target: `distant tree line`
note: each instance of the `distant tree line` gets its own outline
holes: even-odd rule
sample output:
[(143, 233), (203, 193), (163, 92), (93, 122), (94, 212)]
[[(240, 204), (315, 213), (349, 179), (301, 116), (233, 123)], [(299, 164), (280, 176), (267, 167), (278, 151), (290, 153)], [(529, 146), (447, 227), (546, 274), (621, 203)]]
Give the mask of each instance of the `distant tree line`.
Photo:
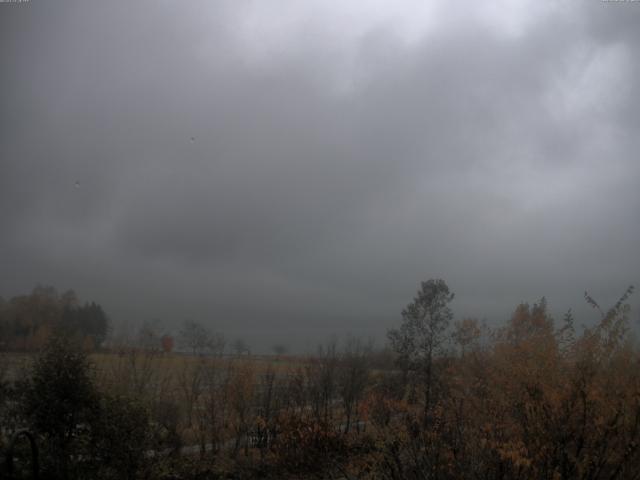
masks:
[(203, 355), (218, 355), (223, 353), (226, 345), (226, 340), (222, 334), (214, 332), (200, 322), (189, 319), (183, 321), (176, 337), (165, 329), (158, 319), (143, 321), (136, 332), (132, 336), (122, 335), (114, 335), (110, 342), (110, 348), (119, 351), (130, 349), (136, 349), (146, 351), (150, 353), (161, 352), (168, 354), (172, 353), (175, 348), (179, 352), (196, 356)]
[(100, 346), (106, 338), (109, 328), (109, 320), (102, 307), (95, 302), (81, 303), (75, 293), (69, 290), (61, 294), (53, 287), (38, 286), (29, 294), (16, 296), (6, 300), (0, 299), (0, 350), (27, 351), (41, 349), (54, 334), (62, 334), (78, 339), (85, 349), (90, 350)]

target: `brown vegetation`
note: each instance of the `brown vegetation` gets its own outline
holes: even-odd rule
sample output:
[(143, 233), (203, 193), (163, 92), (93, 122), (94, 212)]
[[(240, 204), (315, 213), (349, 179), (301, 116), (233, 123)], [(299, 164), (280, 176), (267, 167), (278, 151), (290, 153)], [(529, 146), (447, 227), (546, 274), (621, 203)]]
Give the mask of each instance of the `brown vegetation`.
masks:
[[(80, 458), (71, 451), (84, 436), (103, 452), (113, 450), (108, 471), (92, 466), (91, 478), (115, 478), (125, 469), (130, 478), (344, 478), (439, 479), (633, 479), (640, 473), (640, 354), (629, 336), (627, 299), (632, 288), (609, 310), (604, 312), (590, 296), (586, 298), (602, 315), (594, 327), (576, 333), (570, 312), (559, 326), (550, 318), (544, 299), (532, 306), (520, 304), (505, 326), (492, 330), (470, 318), (454, 323), (449, 331), (451, 295), (443, 281), (425, 282), (413, 303), (403, 311), (403, 325), (389, 334), (397, 363), (385, 363), (385, 356), (359, 340), (348, 339), (340, 349), (335, 342), (321, 348), (316, 355), (282, 360), (243, 355), (230, 358), (219, 354), (182, 355), (153, 350), (125, 348), (116, 353), (91, 354), (86, 377), (81, 354), (75, 376), (83, 380), (79, 413), (86, 416), (79, 431), (77, 423), (50, 423), (32, 390), (0, 379), (3, 426), (30, 426), (42, 439), (57, 438), (65, 462), (50, 462), (58, 473), (65, 469), (80, 479), (82, 470), (71, 466)], [(58, 392), (51, 364), (36, 362), (29, 385), (40, 385), (49, 394), (47, 406), (56, 405)], [(123, 427), (113, 419), (119, 415), (136, 419), (137, 456), (128, 455), (116, 440)], [(15, 411), (11, 405), (26, 398), (30, 411)]]

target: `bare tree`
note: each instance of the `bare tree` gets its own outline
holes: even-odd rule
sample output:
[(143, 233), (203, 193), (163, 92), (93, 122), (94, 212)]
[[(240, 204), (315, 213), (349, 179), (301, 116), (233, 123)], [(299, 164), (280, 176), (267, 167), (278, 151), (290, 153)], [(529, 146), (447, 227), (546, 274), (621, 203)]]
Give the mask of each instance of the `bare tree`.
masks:
[(473, 318), (467, 318), (460, 321), (456, 321), (454, 324), (454, 329), (452, 336), (453, 341), (459, 346), (461, 354), (463, 357), (468, 350), (474, 348), (479, 340), (482, 332), (478, 320)]
[(336, 396), (337, 386), (337, 376), (338, 364), (337, 345), (335, 341), (331, 341), (327, 346), (319, 346), (317, 355), (311, 359), (306, 367), (307, 387), (313, 413), (317, 421), (325, 425), (329, 425), (333, 418), (332, 402)]
[[(203, 407), (200, 411), (199, 421), (203, 432), (212, 444), (212, 449), (214, 453), (218, 451), (223, 442), (223, 438), (229, 415), (229, 386), (231, 375), (230, 363), (216, 358), (207, 362), (204, 371), (203, 398)], [(200, 449), (204, 449), (203, 444)], [(203, 439), (202, 444), (206, 443)]]
[(177, 376), (178, 385), (181, 395), (182, 403), (185, 409), (188, 429), (193, 426), (193, 413), (198, 404), (199, 399), (202, 393), (202, 385), (204, 378), (204, 367), (203, 362), (199, 359), (195, 359), (187, 357), (183, 357), (181, 363)]
[(221, 334), (213, 333), (206, 327), (200, 323), (192, 320), (185, 320), (179, 334), (180, 343), (182, 347), (191, 351), (193, 355), (201, 355), (205, 353), (211, 353), (218, 354), (223, 352), (225, 343), (224, 338)]
[(366, 344), (357, 338), (352, 337), (347, 340), (344, 351), (341, 359), (338, 378), (339, 392), (341, 396), (346, 419), (344, 432), (349, 433), (353, 421), (358, 425), (358, 407), (367, 385), (369, 373), (368, 361), (368, 357), (371, 351), (371, 343)]
[(256, 432), (257, 438), (257, 446), (260, 448), (261, 458), (264, 458), (265, 453), (270, 441), (275, 435), (278, 411), (281, 407), (281, 383), (273, 367), (269, 366), (265, 372), (260, 376), (256, 398), (258, 419)]
[(241, 446), (244, 445), (245, 455), (248, 455), (249, 441), (248, 434), (254, 419), (254, 411), (253, 406), (255, 382), (254, 380), (255, 374), (254, 366), (248, 362), (243, 362), (233, 367), (229, 383), (229, 387), (231, 422), (235, 436), (235, 442), (233, 452), (234, 459), (235, 458)]
[(156, 319), (144, 321), (137, 332), (136, 341), (137, 346), (143, 349), (151, 351), (157, 351), (161, 349), (160, 332), (160, 320)]
[(250, 349), (246, 342), (241, 338), (239, 338), (234, 341), (233, 346), (233, 350), (235, 351), (236, 355), (240, 356), (245, 354), (250, 355)]
[(402, 324), (399, 329), (393, 329), (388, 332), (388, 337), (398, 357), (399, 364), (405, 373), (415, 373), (423, 389), (424, 401), (424, 423), (427, 424), (432, 404), (432, 393), (434, 381), (434, 357), (441, 352), (446, 338), (445, 333), (453, 315), (448, 305), (455, 297), (443, 279), (432, 279), (421, 283), (420, 289), (414, 299), (402, 312)]

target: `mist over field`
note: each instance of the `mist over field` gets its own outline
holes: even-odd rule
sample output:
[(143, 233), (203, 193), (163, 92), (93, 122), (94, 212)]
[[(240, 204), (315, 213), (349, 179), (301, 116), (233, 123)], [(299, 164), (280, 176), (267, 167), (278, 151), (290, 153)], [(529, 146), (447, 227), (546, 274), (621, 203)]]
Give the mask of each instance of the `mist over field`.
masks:
[[(303, 352), (332, 335), (372, 336), (382, 343), (423, 279), (444, 278), (456, 296), (451, 306), (456, 318), (471, 316), (504, 322), (519, 303), (545, 297), (555, 319), (573, 307), (578, 325), (598, 320), (583, 298), (586, 289), (606, 308), (631, 284), (640, 284), (640, 134), (640, 2), (486, 2), (166, 1), (104, 2), (31, 0), (25, 3), (0, 3), (0, 296), (7, 299), (41, 284), (74, 289), (82, 299), (98, 301), (117, 329), (134, 329), (144, 321), (158, 319), (170, 330), (190, 318), (231, 339), (243, 338), (257, 351), (268, 351), (276, 341)], [(638, 320), (638, 299), (633, 297), (632, 321)]]

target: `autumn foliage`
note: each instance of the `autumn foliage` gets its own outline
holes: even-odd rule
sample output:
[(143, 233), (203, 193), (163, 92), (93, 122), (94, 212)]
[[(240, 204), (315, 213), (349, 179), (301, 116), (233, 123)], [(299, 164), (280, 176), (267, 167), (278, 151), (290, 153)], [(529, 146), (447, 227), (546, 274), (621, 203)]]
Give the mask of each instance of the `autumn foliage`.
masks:
[[(548, 314), (545, 299), (531, 307), (526, 304), (519, 305), (505, 327), (492, 332), (484, 345), (465, 341), (458, 356), (440, 357), (435, 366), (438, 373), (437, 399), (427, 413), (426, 427), (419, 408), (406, 414), (380, 435), (382, 446), (377, 462), (382, 478), (455, 478), (594, 479), (635, 478), (640, 466), (639, 444), (640, 424), (640, 376), (638, 352), (627, 337), (627, 307), (623, 304), (632, 291), (631, 287), (616, 305), (605, 313), (597, 325), (577, 336), (570, 312), (560, 327), (556, 327)], [(458, 340), (468, 337), (458, 334)]]
[(92, 350), (102, 344), (108, 333), (109, 321), (101, 306), (94, 302), (81, 304), (72, 289), (61, 294), (52, 287), (37, 286), (30, 294), (15, 296), (6, 301), (0, 297), (0, 350), (21, 351), (33, 351), (42, 349), (55, 334), (63, 334), (71, 337), (83, 344), (84, 350)]
[[(629, 327), (629, 288), (613, 307), (604, 310), (591, 296), (584, 294), (598, 318), (589, 328), (576, 329), (571, 311), (558, 322), (551, 317), (545, 300), (517, 306), (505, 325), (490, 327), (472, 318), (455, 319), (449, 305), (454, 297), (442, 280), (423, 282), (414, 300), (402, 312), (401, 324), (389, 332), (390, 346), (382, 351), (354, 338), (321, 347), (314, 355), (271, 360), (248, 355), (227, 356), (217, 353), (182, 355), (156, 349), (124, 349), (119, 353), (98, 355), (90, 377), (80, 368), (77, 375), (98, 398), (90, 411), (99, 415), (79, 424), (92, 426), (86, 437), (100, 446), (100, 456), (115, 452), (110, 468), (140, 472), (131, 478), (245, 478), (311, 478), (448, 480), (573, 479), (634, 479), (640, 475), (640, 354)], [(0, 373), (0, 406), (23, 402), (44, 417), (24, 414), (43, 439), (50, 438), (48, 408), (39, 409), (41, 393), (29, 396), (3, 379)], [(121, 449), (117, 439), (125, 425), (114, 421), (126, 412), (127, 425), (140, 415), (139, 432), (146, 446), (138, 448), (135, 459), (127, 455), (131, 445)], [(30, 383), (57, 394), (62, 386), (75, 395), (73, 385), (56, 381), (56, 366), (40, 360)], [(95, 455), (70, 451), (81, 444), (81, 433), (74, 433), (74, 443), (59, 442), (70, 461)], [(98, 465), (91, 464), (95, 478), (110, 478)], [(18, 424), (9, 407), (0, 417)]]

